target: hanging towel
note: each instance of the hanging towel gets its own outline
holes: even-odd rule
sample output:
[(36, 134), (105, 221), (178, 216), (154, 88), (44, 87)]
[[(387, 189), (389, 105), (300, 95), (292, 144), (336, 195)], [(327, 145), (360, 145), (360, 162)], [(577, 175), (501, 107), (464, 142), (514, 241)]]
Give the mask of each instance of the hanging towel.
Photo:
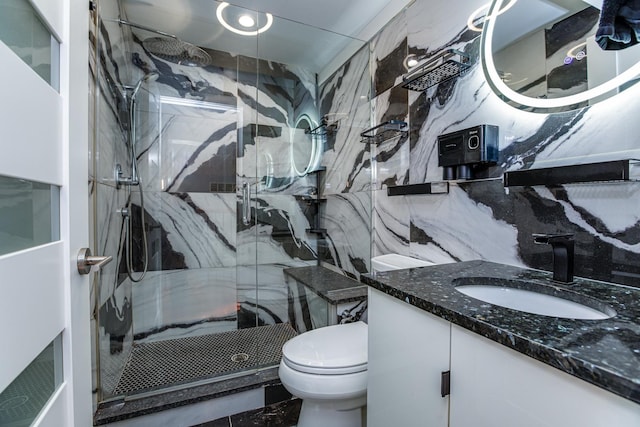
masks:
[(640, 0), (604, 0), (600, 15), (599, 26), (595, 36), (595, 40), (603, 50), (620, 50), (636, 44), (640, 42)]

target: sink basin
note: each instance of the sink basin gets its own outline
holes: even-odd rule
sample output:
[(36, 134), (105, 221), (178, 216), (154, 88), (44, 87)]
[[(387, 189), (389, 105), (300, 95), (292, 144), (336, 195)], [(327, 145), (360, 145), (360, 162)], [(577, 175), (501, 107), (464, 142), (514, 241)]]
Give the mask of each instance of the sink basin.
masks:
[(479, 278), (455, 279), (456, 290), (466, 295), (484, 302), (519, 311), (535, 314), (563, 318), (593, 320), (605, 319), (615, 316), (615, 311), (611, 308), (597, 300), (583, 295), (567, 291), (563, 291), (553, 286), (548, 286), (522, 281), (489, 278), (484, 281)]

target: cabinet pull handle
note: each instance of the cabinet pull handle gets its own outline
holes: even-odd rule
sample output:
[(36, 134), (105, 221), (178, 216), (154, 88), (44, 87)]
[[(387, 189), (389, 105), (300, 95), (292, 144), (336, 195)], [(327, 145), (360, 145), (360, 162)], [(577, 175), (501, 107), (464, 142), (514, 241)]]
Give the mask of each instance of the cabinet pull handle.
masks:
[(450, 371), (445, 371), (441, 373), (441, 395), (443, 398), (450, 394)]

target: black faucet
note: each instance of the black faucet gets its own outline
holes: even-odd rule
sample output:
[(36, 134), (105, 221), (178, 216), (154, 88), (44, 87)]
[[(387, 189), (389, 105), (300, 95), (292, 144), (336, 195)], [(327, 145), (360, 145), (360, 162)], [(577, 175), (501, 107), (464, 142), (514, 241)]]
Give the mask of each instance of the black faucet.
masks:
[(574, 256), (574, 242), (572, 234), (533, 234), (534, 243), (539, 244), (548, 244), (552, 246), (553, 256), (553, 280), (558, 282), (569, 283), (573, 282)]

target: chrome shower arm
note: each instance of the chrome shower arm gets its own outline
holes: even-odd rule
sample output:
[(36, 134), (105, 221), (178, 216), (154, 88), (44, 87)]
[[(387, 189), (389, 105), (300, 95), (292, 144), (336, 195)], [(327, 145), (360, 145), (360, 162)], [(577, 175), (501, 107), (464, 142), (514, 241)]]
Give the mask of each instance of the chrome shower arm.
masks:
[(117, 20), (113, 20), (110, 22), (116, 22), (120, 24), (129, 26), (140, 29), (146, 31), (152, 32), (166, 37), (172, 38), (177, 40), (179, 38), (175, 35), (158, 30), (142, 25), (134, 23), (125, 20), (119, 19), (115, 19)]

